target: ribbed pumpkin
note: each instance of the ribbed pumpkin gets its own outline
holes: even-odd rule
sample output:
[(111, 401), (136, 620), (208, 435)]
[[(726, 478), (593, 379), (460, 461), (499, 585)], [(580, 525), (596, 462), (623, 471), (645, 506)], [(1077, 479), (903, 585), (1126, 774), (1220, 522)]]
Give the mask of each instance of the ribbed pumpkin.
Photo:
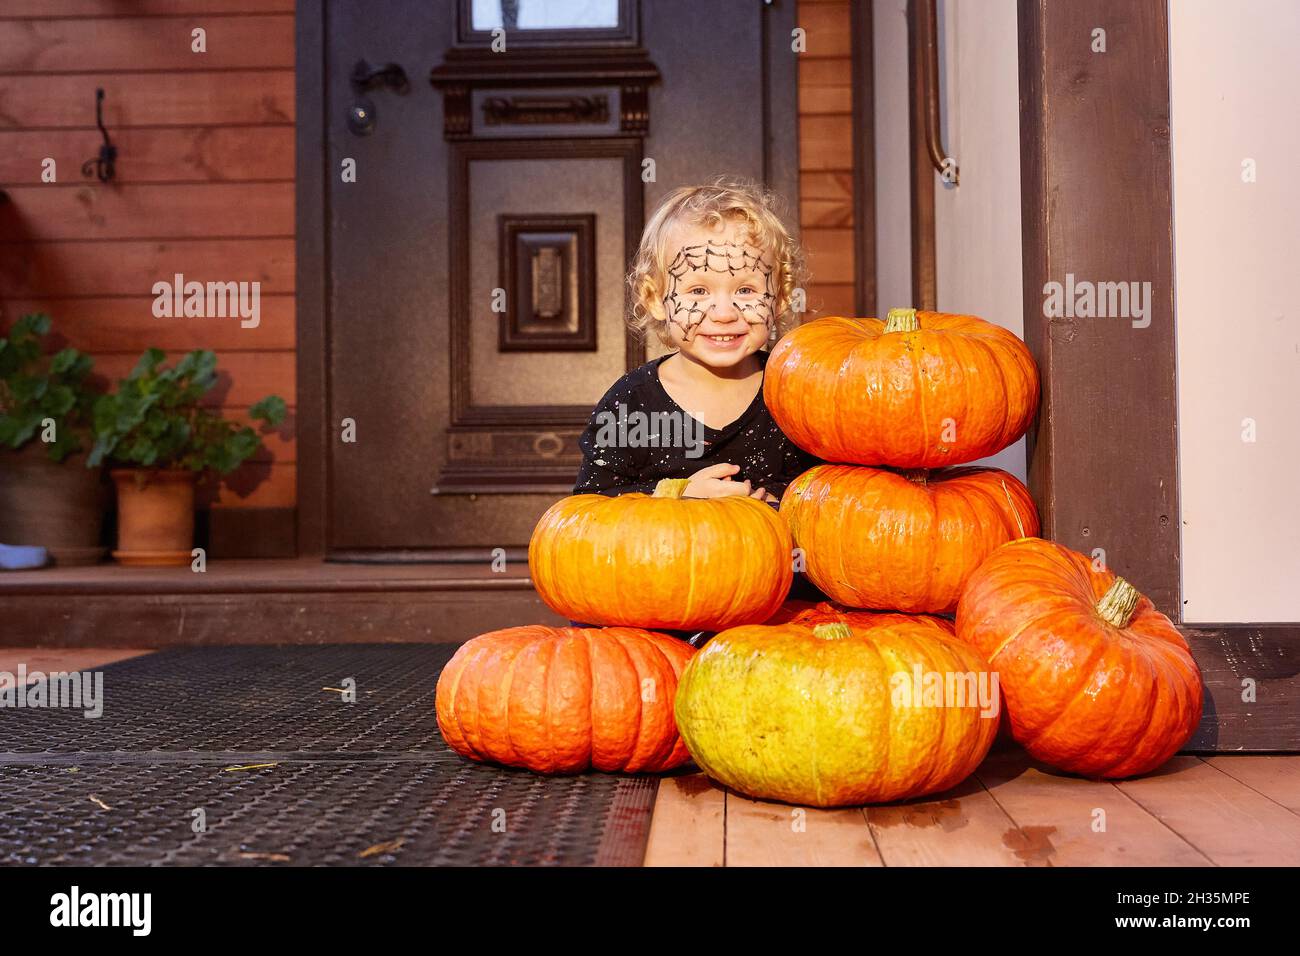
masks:
[(871, 621), (877, 612), (860, 610), (843, 606), (835, 602), (823, 601), (818, 602), (799, 599), (792, 599), (786, 601), (764, 624), (771, 626), (793, 621), (811, 625), (830, 622), (847, 622), (859, 619)]
[(1199, 672), (1185, 641), (1170, 621), (1130, 584), (1108, 570), (1096, 571), (1090, 558), (1047, 540), (1027, 538), (1010, 542), (994, 552), (969, 579), (957, 608), (957, 635), (984, 654), (999, 673), (1012, 734), (1032, 756), (1062, 769), (1090, 777), (1119, 778), (1145, 773), (1165, 763), (1190, 737), (1200, 721), (1203, 691)]
[(998, 469), (971, 467), (905, 474), (862, 466), (820, 465), (805, 472), (788, 486), (779, 508), (803, 554), (807, 576), (827, 595), (848, 606), (918, 613), (950, 613), (955, 611), (963, 582), (994, 549), (1024, 533), (1038, 534), (1036, 507), (1026, 488), (1013, 476)]
[(548, 773), (574, 773), (590, 769), (633, 773), (666, 771), (689, 759), (674, 723), (673, 702), (680, 674), (695, 649), (681, 640), (634, 628), (555, 628), (532, 624), (496, 631), (471, 639), (460, 648), (444, 668), (437, 683), (435, 704), (438, 726), (448, 746), (465, 757)]
[(1024, 434), (1037, 410), (1039, 391), (1037, 369), (1025, 344), (1012, 332), (973, 316), (896, 308), (884, 322), (873, 318), (823, 317), (795, 329), (779, 341), (765, 366), (764, 397), (768, 409), (785, 434), (797, 445), (827, 461), (912, 468), (932, 468), (969, 462), (1001, 451)]
[(997, 715), (981, 716), (981, 706), (943, 707), (922, 696), (919, 707), (910, 691), (895, 701), (895, 690), (915, 686), (916, 666), (923, 675), (987, 672), (987, 666), (978, 653), (954, 639), (949, 622), (931, 617), (851, 612), (853, 620), (742, 626), (717, 634), (690, 660), (682, 676), (676, 700), (677, 725), (694, 760), (709, 776), (748, 796), (821, 807), (853, 805), (914, 797), (950, 789), (971, 773), (987, 753), (997, 728)]
[(787, 599), (763, 624), (770, 626), (786, 623), (812, 609), (817, 606), (818, 602), (802, 599)]
[(718, 631), (737, 624), (762, 622), (773, 614), (789, 592), (793, 577), (791, 536), (773, 507), (746, 496), (705, 499), (680, 498), (687, 479), (664, 479), (652, 495), (631, 493), (615, 497), (579, 495), (561, 499), (542, 516), (532, 535), (529, 551), (530, 575), (539, 594), (549, 607), (570, 619), (593, 624)]

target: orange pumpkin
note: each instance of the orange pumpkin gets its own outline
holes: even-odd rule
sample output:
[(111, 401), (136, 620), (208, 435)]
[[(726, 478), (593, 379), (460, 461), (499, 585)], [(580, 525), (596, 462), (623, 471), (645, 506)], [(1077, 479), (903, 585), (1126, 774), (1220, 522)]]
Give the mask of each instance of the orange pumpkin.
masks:
[(763, 623), (768, 626), (786, 623), (818, 606), (818, 602), (802, 599), (788, 599), (767, 619)]
[(1028, 491), (1015, 477), (998, 469), (971, 467), (908, 474), (860, 466), (819, 465), (801, 474), (786, 490), (779, 509), (803, 555), (807, 575), (819, 589), (843, 605), (917, 613), (953, 613), (964, 581), (994, 549), (1022, 533), (1038, 534), (1036, 507)]
[(703, 771), (726, 786), (753, 797), (821, 807), (854, 805), (915, 797), (950, 789), (974, 771), (989, 749), (997, 728), (997, 686), (979, 654), (955, 639), (949, 622), (933, 617), (848, 612), (841, 621), (816, 619), (839, 614), (833, 608), (808, 610), (809, 619), (773, 626), (755, 625), (732, 628), (713, 637), (687, 664), (678, 688), (676, 710), (678, 726), (691, 755)]
[(544, 602), (562, 616), (592, 624), (718, 631), (737, 624), (763, 622), (775, 612), (788, 593), (793, 580), (791, 535), (773, 507), (743, 495), (711, 499), (680, 498), (686, 479), (664, 479), (652, 496), (633, 492), (622, 496), (580, 495), (560, 499), (539, 521), (530, 540), (529, 561), (533, 583)]
[(973, 316), (895, 309), (885, 322), (872, 318), (823, 317), (795, 329), (778, 342), (765, 367), (764, 398), (771, 415), (796, 445), (828, 461), (912, 468), (931, 468), (970, 462), (1005, 449), (1025, 433), (1038, 407), (1039, 389), (1037, 370), (1026, 345), (1012, 332)]
[(1012, 735), (1033, 756), (1056, 767), (1090, 777), (1119, 778), (1145, 773), (1159, 767), (1186, 743), (1200, 722), (1203, 692), (1201, 678), (1187, 644), (1171, 622), (1129, 583), (1107, 570), (1095, 570), (1090, 558), (1057, 544), (1037, 538), (1023, 538), (1000, 547), (969, 578), (957, 609), (957, 635), (983, 653), (999, 673)]
[(437, 683), (435, 706), (438, 726), (448, 746), (465, 757), (548, 773), (574, 773), (590, 769), (631, 773), (664, 771), (683, 764), (689, 758), (674, 723), (673, 702), (680, 674), (694, 649), (683, 641), (633, 628), (556, 628), (534, 625), (497, 630), (465, 642), (444, 668)]
[(792, 622), (811, 625), (834, 622), (851, 622), (857, 620), (868, 622), (872, 621), (876, 612), (859, 610), (846, 607), (834, 602), (824, 601), (816, 602), (807, 600), (793, 599), (785, 602), (764, 624), (770, 626)]

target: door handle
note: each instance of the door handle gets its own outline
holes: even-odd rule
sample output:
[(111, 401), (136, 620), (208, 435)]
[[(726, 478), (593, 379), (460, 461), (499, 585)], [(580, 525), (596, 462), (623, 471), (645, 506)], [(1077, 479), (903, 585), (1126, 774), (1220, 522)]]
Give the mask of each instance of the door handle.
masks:
[(938, 44), (937, 0), (912, 0), (913, 12), (918, 28), (915, 37), (925, 103), (925, 143), (932, 165), (937, 173), (955, 186), (959, 185), (959, 168), (943, 146), (941, 132), (939, 93), (939, 58), (941, 54)]
[(350, 79), (355, 93), (362, 94), (377, 87), (390, 89), (399, 94), (406, 94), (410, 88), (409, 80), (403, 68), (398, 64), (390, 62), (379, 67), (372, 66), (368, 61), (361, 59), (355, 65)]
[(387, 89), (399, 94), (406, 94), (410, 89), (409, 79), (401, 65), (391, 62), (377, 67), (362, 59), (357, 61), (350, 77), (350, 82), (356, 96), (347, 114), (347, 126), (354, 135), (365, 136), (373, 132), (376, 122), (376, 108), (367, 93), (375, 89)]

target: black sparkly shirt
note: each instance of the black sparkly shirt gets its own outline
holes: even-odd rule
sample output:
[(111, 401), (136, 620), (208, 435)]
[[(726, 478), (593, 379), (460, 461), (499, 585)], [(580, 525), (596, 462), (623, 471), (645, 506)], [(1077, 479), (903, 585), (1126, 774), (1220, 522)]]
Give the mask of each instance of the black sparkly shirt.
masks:
[[(764, 403), (762, 387), (744, 413), (735, 422), (716, 430), (691, 417), (668, 395), (659, 378), (658, 368), (668, 356), (663, 356), (628, 373), (611, 387), (594, 410), (579, 442), (584, 457), (574, 488), (574, 494), (593, 493), (615, 496), (631, 492), (652, 493), (659, 479), (686, 478), (711, 465), (726, 463), (740, 466), (732, 481), (750, 480), (752, 488), (762, 487), (779, 499), (792, 479), (820, 461), (794, 445), (777, 426)], [(761, 351), (754, 354), (764, 366), (769, 353)]]

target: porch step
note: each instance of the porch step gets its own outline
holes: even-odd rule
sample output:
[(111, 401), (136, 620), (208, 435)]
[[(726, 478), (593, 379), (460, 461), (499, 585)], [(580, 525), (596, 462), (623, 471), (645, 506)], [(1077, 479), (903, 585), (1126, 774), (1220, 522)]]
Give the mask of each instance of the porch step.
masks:
[(286, 559), (210, 561), (202, 574), (185, 568), (126, 568), (114, 564), (0, 573), (0, 646), (96, 647), (162, 647), (179, 645), (460, 642), (485, 631), (527, 623), (565, 623), (539, 601), (523, 562), (514, 562), (498, 573), (485, 563), (422, 565), (334, 564), (315, 558)]

